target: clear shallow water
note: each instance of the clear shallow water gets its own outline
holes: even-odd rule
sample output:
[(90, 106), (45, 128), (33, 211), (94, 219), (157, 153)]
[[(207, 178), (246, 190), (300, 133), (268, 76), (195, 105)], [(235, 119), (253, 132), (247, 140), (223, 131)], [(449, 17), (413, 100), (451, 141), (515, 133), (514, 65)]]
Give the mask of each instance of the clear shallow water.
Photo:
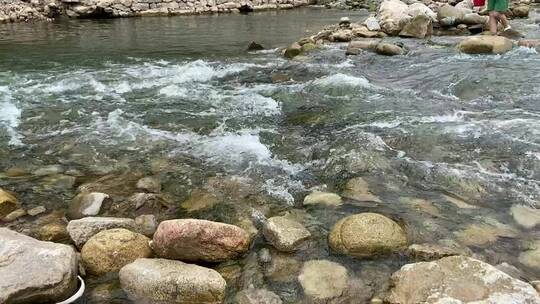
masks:
[[(31, 171), (46, 165), (61, 164), (66, 170), (75, 169), (82, 173), (75, 186), (104, 175), (133, 171), (158, 174), (175, 202), (182, 202), (193, 189), (202, 187), (214, 176), (238, 176), (251, 195), (264, 197), (262, 206), (231, 193), (232, 205), (194, 214), (198, 217), (234, 222), (236, 216), (271, 216), (296, 208), (314, 235), (312, 247), (298, 254), (298, 259), (328, 258), (346, 264), (354, 275), (369, 280), (374, 268), (385, 274), (406, 261), (401, 257), (360, 262), (329, 253), (325, 240), (328, 229), (341, 217), (363, 211), (379, 211), (405, 223), (411, 243), (420, 243), (449, 238), (469, 247), (493, 265), (507, 261), (523, 270), (527, 279), (538, 279), (540, 270), (520, 263), (516, 256), (540, 235), (538, 229), (525, 229), (516, 224), (509, 211), (512, 205), (540, 206), (540, 54), (520, 47), (502, 56), (472, 56), (458, 54), (449, 46), (456, 38), (435, 38), (430, 42), (404, 40), (412, 51), (408, 56), (389, 58), (368, 53), (348, 58), (344, 56), (345, 44), (328, 45), (303, 60), (285, 61), (276, 50), (248, 53), (244, 50), (252, 39), (270, 48), (278, 48), (339, 19), (345, 12), (304, 9), (284, 12), (267, 12), (253, 15), (205, 16), (89, 21), (70, 21), (32, 26), (7, 25), (0, 28), (0, 170), (16, 166)], [(376, 206), (349, 201), (341, 208), (301, 208), (301, 200), (313, 187), (338, 192), (349, 177), (363, 176), (383, 202)], [(16, 191), (27, 208), (43, 204), (49, 209), (64, 209), (77, 190), (46, 186), (49, 180), (33, 177), (1, 178), (0, 186)], [(289, 303), (296, 303), (300, 296), (295, 285), (266, 283)], [(531, 21), (514, 21), (514, 26), (535, 39), (539, 34)], [(495, 235), (495, 239), (485, 243), (470, 235), (480, 225), (480, 239)], [(459, 198), (475, 208), (460, 208), (447, 197)], [(428, 200), (433, 208), (420, 208), (411, 198)], [(175, 216), (195, 216), (178, 209)], [(277, 76), (287, 81), (275, 83)]]

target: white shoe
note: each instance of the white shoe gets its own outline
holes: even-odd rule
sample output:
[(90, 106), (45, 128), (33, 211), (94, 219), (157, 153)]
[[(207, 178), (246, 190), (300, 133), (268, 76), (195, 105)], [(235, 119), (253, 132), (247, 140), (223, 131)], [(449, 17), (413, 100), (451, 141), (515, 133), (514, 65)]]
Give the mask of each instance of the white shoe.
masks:
[(513, 28), (509, 25), (503, 29), (505, 30), (503, 31), (506, 31), (511, 29)]

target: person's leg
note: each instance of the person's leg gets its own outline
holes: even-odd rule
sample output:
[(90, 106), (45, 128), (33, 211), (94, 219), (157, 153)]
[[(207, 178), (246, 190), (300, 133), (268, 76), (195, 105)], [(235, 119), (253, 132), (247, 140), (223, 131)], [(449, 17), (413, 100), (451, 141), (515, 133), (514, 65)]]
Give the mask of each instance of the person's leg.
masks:
[(489, 18), (490, 30), (491, 34), (496, 35), (497, 33), (497, 17), (498, 13), (494, 11), (490, 11), (489, 14)]
[(503, 26), (504, 30), (512, 29), (511, 28), (511, 26), (510, 26), (506, 16), (503, 12), (499, 13), (499, 19)]

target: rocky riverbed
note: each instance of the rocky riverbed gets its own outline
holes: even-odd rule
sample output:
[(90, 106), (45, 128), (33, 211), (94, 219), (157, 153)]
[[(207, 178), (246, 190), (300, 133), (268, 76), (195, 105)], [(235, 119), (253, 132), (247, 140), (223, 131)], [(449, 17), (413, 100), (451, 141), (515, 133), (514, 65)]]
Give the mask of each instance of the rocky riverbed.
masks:
[[(177, 58), (177, 45), (153, 59), (160, 40), (153, 40), (148, 53), (102, 59), (99, 47), (88, 53), (81, 64), (80, 48), (58, 50), (41, 40), (42, 51), (53, 48), (47, 57), (7, 52), (13, 62), (4, 62), (0, 78), (0, 219), (0, 303), (57, 303), (77, 293), (79, 275), (87, 285), (79, 303), (539, 303), (540, 274), (539, 250), (540, 207), (538, 106), (540, 65), (538, 46), (537, 6), (524, 1), (512, 8), (527, 6), (527, 14), (513, 14), (513, 31), (497, 37), (474, 32), (487, 21), (466, 3), (408, 3), (386, 0), (372, 16), (350, 16), (320, 30), (301, 33), (290, 46), (248, 51), (231, 48), (222, 58)], [(197, 51), (217, 52), (228, 44), (211, 49), (219, 37), (201, 38), (207, 24), (192, 37)], [(126, 27), (111, 22), (124, 33), (138, 25), (138, 36), (148, 21), (138, 20)], [(139, 51), (141, 40), (120, 36), (110, 44), (117, 48), (119, 41), (137, 42), (129, 49)], [(65, 36), (74, 37), (71, 22)], [(246, 25), (244, 18), (232, 26)], [(85, 39), (93, 39), (87, 27)], [(259, 33), (267, 33), (270, 22)]]

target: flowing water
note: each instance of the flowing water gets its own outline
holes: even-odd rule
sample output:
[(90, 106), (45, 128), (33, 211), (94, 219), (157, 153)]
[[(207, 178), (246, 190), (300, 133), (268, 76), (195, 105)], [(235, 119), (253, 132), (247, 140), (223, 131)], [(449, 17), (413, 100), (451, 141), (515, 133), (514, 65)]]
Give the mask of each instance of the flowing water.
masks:
[[(366, 17), (363, 13), (310, 9), (240, 15), (139, 18), (117, 20), (71, 21), (32, 25), (0, 25), (0, 171), (15, 167), (30, 172), (51, 165), (60, 165), (65, 173), (48, 176), (1, 177), (0, 186), (15, 191), (26, 209), (43, 204), (48, 210), (65, 209), (80, 184), (102, 177), (140, 172), (144, 175), (160, 175), (164, 190), (178, 206), (193, 191), (210, 183), (234, 186), (227, 205), (192, 214), (178, 208), (163, 218), (193, 216), (235, 223), (239, 214), (256, 220), (292, 210), (305, 223), (315, 237), (310, 247), (296, 256), (301, 260), (324, 258), (341, 262), (371, 289), (349, 303), (361, 303), (385, 283), (373, 273), (389, 274), (408, 259), (401, 257), (359, 261), (329, 253), (326, 243), (327, 230), (342, 216), (365, 211), (380, 212), (402, 222), (412, 244), (449, 239), (466, 246), (492, 264), (506, 262), (521, 268), (525, 279), (539, 279), (540, 269), (519, 260), (518, 255), (540, 237), (539, 229), (519, 226), (509, 211), (516, 204), (540, 209), (540, 55), (534, 50), (519, 48), (500, 56), (474, 56), (458, 54), (452, 46), (458, 39), (436, 37), (429, 41), (404, 40), (411, 51), (407, 56), (387, 57), (366, 53), (349, 58), (344, 55), (345, 44), (330, 44), (304, 58), (289, 61), (282, 58), (277, 48), (308, 35), (348, 14), (354, 22)], [(348, 199), (340, 208), (302, 207), (303, 197), (315, 188), (339, 193), (348, 179), (362, 176), (382, 203), (360, 203)], [(261, 283), (280, 295), (286, 303), (297, 303), (303, 298), (297, 283), (276, 283), (268, 280)], [(513, 21), (513, 26), (531, 38), (540, 38), (534, 12), (530, 20)], [(245, 49), (251, 40), (262, 43), (268, 50), (248, 53)], [(104, 295), (109, 301), (128, 302), (120, 292)], [(249, 271), (250, 256), (240, 264)], [(260, 238), (253, 251), (265, 246)], [(69, 183), (69, 176), (76, 176), (75, 185)]]

